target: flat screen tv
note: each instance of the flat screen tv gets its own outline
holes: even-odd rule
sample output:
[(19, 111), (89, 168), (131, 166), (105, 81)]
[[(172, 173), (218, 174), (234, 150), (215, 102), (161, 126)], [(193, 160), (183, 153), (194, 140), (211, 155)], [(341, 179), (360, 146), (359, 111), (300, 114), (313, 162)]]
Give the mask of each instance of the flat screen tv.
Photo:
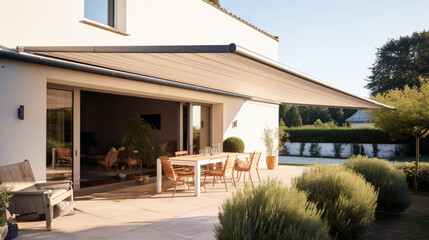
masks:
[(158, 130), (161, 130), (161, 114), (141, 114), (140, 117), (144, 119), (147, 122), (154, 128)]

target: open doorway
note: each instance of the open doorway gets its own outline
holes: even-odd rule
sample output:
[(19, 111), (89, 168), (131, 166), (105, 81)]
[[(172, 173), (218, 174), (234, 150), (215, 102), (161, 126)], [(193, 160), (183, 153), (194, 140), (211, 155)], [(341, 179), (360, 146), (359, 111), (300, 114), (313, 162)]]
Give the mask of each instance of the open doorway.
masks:
[[(133, 153), (128, 151), (127, 146), (123, 146), (123, 139), (128, 127), (129, 119), (139, 117), (144, 119), (155, 129), (155, 137), (159, 141), (161, 149), (172, 156), (177, 149), (179, 135), (178, 125), (179, 117), (179, 102), (136, 97), (102, 93), (87, 91), (81, 91), (81, 133), (80, 150), (81, 154), (80, 171), (81, 187), (103, 184), (103, 180), (116, 179), (119, 172), (129, 177), (140, 172), (139, 166), (133, 161)], [(119, 150), (124, 147), (118, 154), (116, 162), (111, 166), (104, 166), (99, 163), (105, 160), (106, 156), (112, 149)], [(143, 166), (142, 172), (154, 171), (154, 169), (147, 169)]]

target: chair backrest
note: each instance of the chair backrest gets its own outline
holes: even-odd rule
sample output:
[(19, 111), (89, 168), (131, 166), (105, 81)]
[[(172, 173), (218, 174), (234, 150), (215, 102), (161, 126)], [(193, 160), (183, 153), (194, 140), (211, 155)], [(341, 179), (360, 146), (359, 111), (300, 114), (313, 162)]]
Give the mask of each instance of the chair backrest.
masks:
[(170, 158), (161, 156), (160, 158), (163, 171), (166, 178), (170, 178), (171, 179), (176, 180), (176, 175), (173, 168)]
[(31, 187), (35, 186), (36, 181), (31, 168), (29, 161), (25, 159), (25, 161), (13, 164), (0, 167), (0, 181), (2, 185), (7, 187), (9, 191), (17, 191)]
[(258, 166), (260, 160), (261, 154), (261, 152), (254, 152), (252, 158), (250, 166), (250, 169), (256, 169)]
[(111, 166), (115, 164), (117, 160), (118, 156), (118, 155), (120, 151), (115, 149), (116, 148), (112, 147), (107, 154), (105, 158), (105, 163), (107, 166)]
[(72, 157), (72, 152), (70, 148), (56, 148), (56, 152), (58, 159), (69, 159), (69, 161)]
[(119, 151), (118, 155), (118, 159), (122, 162), (126, 162), (129, 158), (130, 160), (131, 155), (129, 150), (124, 147), (121, 147), (117, 150)]
[(188, 152), (186, 151), (177, 151), (176, 153), (175, 151), (175, 156), (187, 156), (188, 154)]
[(234, 167), (237, 157), (237, 155), (233, 155), (233, 156), (228, 155), (227, 158), (227, 159), (224, 166), (223, 172), (226, 176), (226, 174), (231, 174), (233, 171)]

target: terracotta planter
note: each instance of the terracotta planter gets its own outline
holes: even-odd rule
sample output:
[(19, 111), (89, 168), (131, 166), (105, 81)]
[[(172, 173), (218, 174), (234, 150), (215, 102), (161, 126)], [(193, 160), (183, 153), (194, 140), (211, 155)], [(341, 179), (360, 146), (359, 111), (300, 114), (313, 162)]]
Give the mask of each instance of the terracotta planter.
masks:
[(277, 165), (277, 156), (267, 156), (266, 159), (267, 168), (270, 170), (275, 169), (275, 168)]

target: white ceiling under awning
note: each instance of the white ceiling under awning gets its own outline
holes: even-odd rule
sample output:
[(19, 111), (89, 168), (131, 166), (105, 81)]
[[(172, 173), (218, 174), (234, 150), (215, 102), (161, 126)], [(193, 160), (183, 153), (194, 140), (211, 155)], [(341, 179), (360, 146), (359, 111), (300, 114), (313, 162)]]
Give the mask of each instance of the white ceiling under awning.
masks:
[(203, 46), (135, 46), (113, 47), (20, 47), (19, 49), (29, 53), (67, 60), (125, 72), (147, 76), (213, 89), (248, 96), (258, 100), (284, 104), (305, 105), (349, 108), (372, 109), (393, 109), (383, 104), (350, 93), (298, 72), (276, 62), (239, 47), (234, 44), (229, 45)]

